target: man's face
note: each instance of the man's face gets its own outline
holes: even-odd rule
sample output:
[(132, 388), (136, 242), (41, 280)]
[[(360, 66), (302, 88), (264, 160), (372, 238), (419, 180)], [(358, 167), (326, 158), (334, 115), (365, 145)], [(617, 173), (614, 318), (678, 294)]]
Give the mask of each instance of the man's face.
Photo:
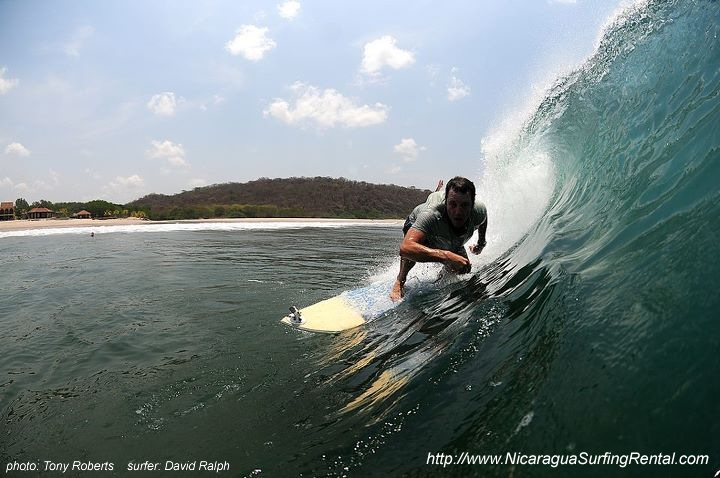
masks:
[(446, 198), (446, 211), (449, 219), (452, 225), (455, 229), (461, 229), (465, 228), (470, 217), (473, 206), (470, 193), (460, 193), (452, 189), (451, 189)]

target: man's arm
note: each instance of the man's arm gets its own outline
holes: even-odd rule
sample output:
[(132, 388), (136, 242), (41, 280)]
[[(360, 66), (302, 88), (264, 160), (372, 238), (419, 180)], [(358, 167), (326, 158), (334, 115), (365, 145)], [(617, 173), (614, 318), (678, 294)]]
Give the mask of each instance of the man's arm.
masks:
[(405, 237), (400, 247), (400, 253), (401, 257), (417, 262), (437, 262), (442, 263), (454, 271), (462, 273), (469, 272), (470, 262), (467, 258), (449, 251), (431, 248), (424, 245), (427, 242), (425, 233), (415, 228), (411, 227)]
[(476, 244), (470, 246), (470, 251), (474, 254), (480, 254), (484, 248), (486, 244), (486, 236), (487, 222), (487, 218), (482, 224), (478, 225), (477, 232), (478, 230), (478, 239)]

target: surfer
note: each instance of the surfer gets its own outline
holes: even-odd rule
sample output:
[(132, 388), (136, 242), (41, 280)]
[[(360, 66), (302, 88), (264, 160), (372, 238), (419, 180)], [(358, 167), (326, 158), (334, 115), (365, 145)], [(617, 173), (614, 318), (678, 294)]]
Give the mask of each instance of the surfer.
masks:
[(401, 264), (399, 273), (390, 293), (390, 298), (394, 301), (400, 300), (404, 295), (404, 286), (409, 272), (416, 262), (438, 262), (444, 264), (447, 270), (460, 274), (470, 273), (471, 265), (463, 244), (472, 237), (476, 228), (478, 232), (478, 241), (469, 248), (473, 254), (479, 254), (486, 245), (487, 212), (483, 203), (475, 201), (475, 185), (469, 180), (459, 176), (451, 179), (442, 191), (442, 181), (438, 182), (437, 190), (429, 195), (426, 202), (416, 207), (407, 218), (403, 228), (404, 238), (400, 247)]

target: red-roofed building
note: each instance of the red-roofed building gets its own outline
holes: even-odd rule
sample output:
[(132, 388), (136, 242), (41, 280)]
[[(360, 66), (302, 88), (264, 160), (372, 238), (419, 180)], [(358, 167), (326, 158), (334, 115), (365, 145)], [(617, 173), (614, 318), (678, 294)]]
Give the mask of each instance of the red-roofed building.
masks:
[(11, 202), (0, 202), (0, 221), (10, 220), (14, 220), (15, 218), (14, 204)]
[(71, 216), (74, 218), (81, 219), (90, 219), (91, 217), (91, 213), (85, 210), (82, 210), (82, 211), (75, 213)]
[(28, 219), (40, 219), (51, 218), (55, 216), (55, 212), (47, 208), (41, 207), (31, 209), (28, 213)]

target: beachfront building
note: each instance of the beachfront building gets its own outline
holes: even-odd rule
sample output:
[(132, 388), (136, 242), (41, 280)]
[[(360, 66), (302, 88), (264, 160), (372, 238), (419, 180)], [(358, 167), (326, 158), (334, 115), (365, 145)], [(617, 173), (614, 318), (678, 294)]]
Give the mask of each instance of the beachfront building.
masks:
[(85, 210), (81, 211), (73, 214), (72, 216), (73, 218), (82, 219), (91, 219), (91, 213)]
[(44, 219), (51, 218), (55, 217), (55, 212), (47, 208), (41, 207), (31, 209), (28, 213), (28, 219)]
[(14, 204), (11, 202), (0, 202), (0, 221), (13, 220), (15, 219), (15, 215)]

